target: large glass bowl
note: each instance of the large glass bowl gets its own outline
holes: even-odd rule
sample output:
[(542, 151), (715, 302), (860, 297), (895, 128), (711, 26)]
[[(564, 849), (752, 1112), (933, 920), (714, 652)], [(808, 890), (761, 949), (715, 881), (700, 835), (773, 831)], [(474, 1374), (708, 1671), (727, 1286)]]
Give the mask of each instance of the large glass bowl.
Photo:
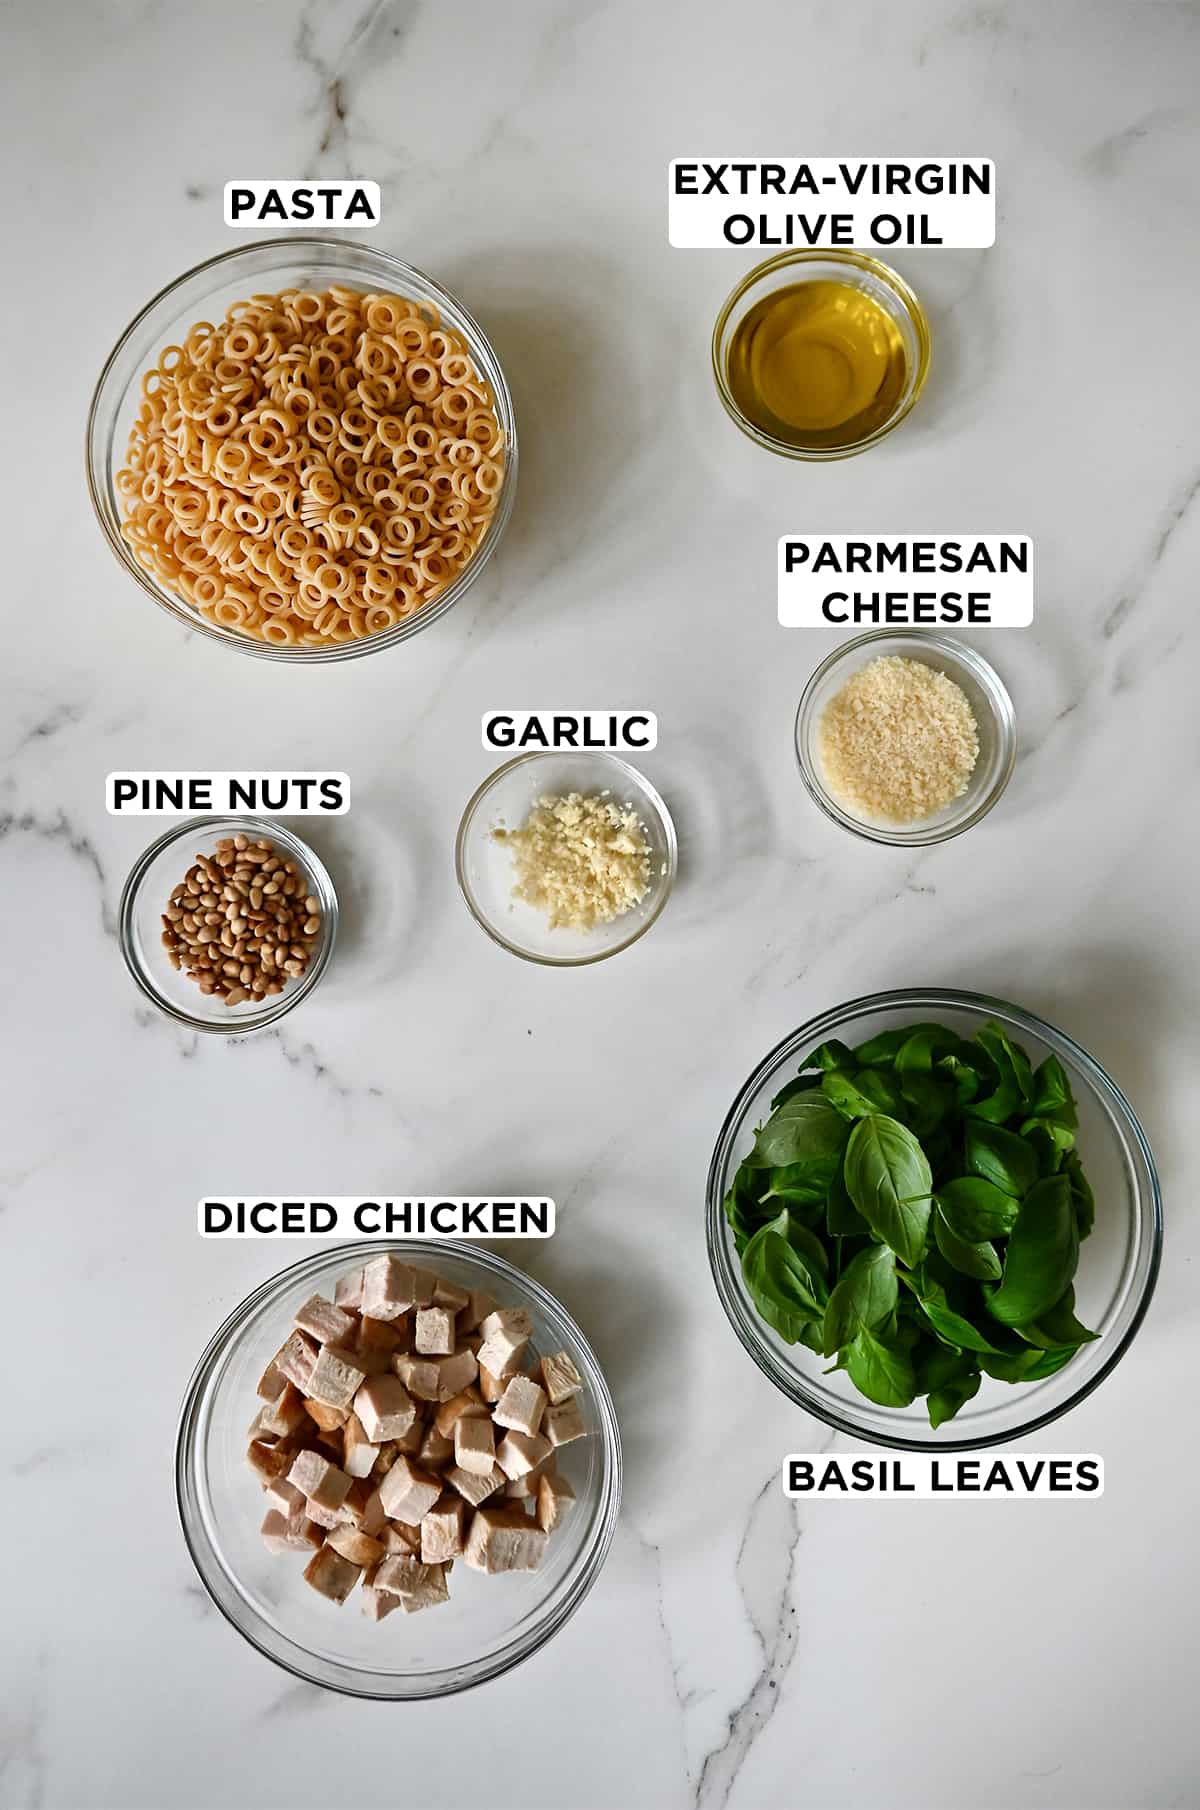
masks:
[[(429, 276), (387, 253), (339, 239), (293, 235), (257, 242), (218, 255), (190, 269), (151, 299), (120, 336), (102, 371), (92, 401), (87, 425), (86, 458), (89, 493), (105, 538), (121, 565), (150, 597), (186, 627), (244, 653), (264, 658), (311, 664), (350, 659), (391, 646), (423, 630), (446, 613), (482, 572), (502, 537), (513, 506), (517, 472), (517, 436), (511, 393), (495, 353), (478, 324), (460, 303)], [(120, 531), (123, 519), (116, 483), (139, 404), (141, 379), (163, 347), (181, 341), (196, 320), (220, 320), (229, 304), (255, 294), (293, 288), (322, 289), (334, 284), (365, 291), (386, 290), (428, 303), (467, 341), (478, 369), (490, 386), (506, 449), (502, 484), (486, 532), (474, 555), (446, 589), (409, 617), (373, 636), (320, 648), (270, 645), (209, 619), (138, 564)]]
[[(621, 1494), (621, 1451), (614, 1405), (594, 1354), (567, 1311), (539, 1284), (503, 1259), (479, 1247), (430, 1240), (372, 1241), (320, 1251), (264, 1283), (237, 1307), (209, 1344), (191, 1380), (183, 1408), (176, 1454), (177, 1494), (184, 1536), (200, 1578), (219, 1609), (257, 1650), (299, 1678), (358, 1697), (404, 1701), (445, 1695), (494, 1678), (532, 1655), (559, 1630), (585, 1597), (603, 1566), (615, 1529)], [(286, 1336), (295, 1310), (314, 1292), (331, 1298), (339, 1275), (388, 1250), (468, 1288), (487, 1290), (502, 1306), (526, 1306), (534, 1322), (533, 1354), (568, 1350), (584, 1381), (580, 1402), (589, 1433), (561, 1450), (560, 1467), (578, 1497), (547, 1544), (544, 1562), (537, 1571), (486, 1576), (457, 1561), (450, 1582), (450, 1602), (418, 1615), (395, 1614), (378, 1624), (363, 1615), (356, 1591), (339, 1609), (304, 1582), (302, 1553), (270, 1554), (259, 1535), (264, 1506), (256, 1478), (245, 1460), (246, 1430), (260, 1405), (255, 1392), (259, 1376)]]
[[(1096, 1061), (1063, 1032), (1021, 1008), (981, 995), (942, 989), (905, 989), (856, 999), (809, 1022), (773, 1049), (742, 1087), (724, 1123), (712, 1158), (707, 1193), (707, 1245), (718, 1294), (738, 1337), (764, 1373), (793, 1402), (829, 1425), (869, 1445), (924, 1451), (967, 1450), (1016, 1441), (1055, 1420), (1096, 1389), (1126, 1352), (1145, 1315), (1156, 1280), (1162, 1241), (1161, 1197), (1153, 1158), (1142, 1128), (1122, 1092)], [(1095, 1226), (1081, 1247), (1075, 1284), (1079, 1318), (1100, 1335), (1053, 1376), (1034, 1383), (1009, 1384), (984, 1377), (977, 1395), (937, 1431), (930, 1427), (923, 1397), (904, 1409), (879, 1407), (860, 1395), (843, 1373), (823, 1374), (828, 1361), (799, 1345), (789, 1346), (758, 1316), (745, 1287), (723, 1203), (738, 1165), (752, 1144), (755, 1126), (768, 1116), (770, 1099), (796, 1074), (801, 1060), (823, 1040), (839, 1039), (852, 1047), (885, 1030), (930, 1019), (946, 1024), (966, 1037), (995, 1020), (1025, 1047), (1035, 1065), (1053, 1052), (1067, 1070), (1079, 1112), (1078, 1148), (1096, 1197)]]

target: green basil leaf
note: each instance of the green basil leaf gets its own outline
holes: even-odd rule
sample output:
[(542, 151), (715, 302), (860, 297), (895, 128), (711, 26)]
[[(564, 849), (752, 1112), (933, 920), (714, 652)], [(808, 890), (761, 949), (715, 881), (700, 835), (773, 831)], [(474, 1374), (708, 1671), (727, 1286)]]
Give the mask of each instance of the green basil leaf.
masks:
[(831, 1292), (825, 1309), (823, 1335), (825, 1355), (830, 1355), (852, 1342), (863, 1329), (872, 1329), (889, 1320), (896, 1308), (898, 1292), (894, 1253), (885, 1245), (872, 1244), (852, 1260)]
[[(822, 1078), (822, 1091), (825, 1096), (846, 1119), (853, 1121), (881, 1110), (879, 1100), (859, 1086), (859, 1071), (829, 1071)], [(863, 1078), (871, 1075), (873, 1071), (861, 1071)]]
[(1024, 1377), (1019, 1380), (1032, 1381), (1040, 1380), (1053, 1374), (1062, 1368), (1077, 1354), (1078, 1346), (1070, 1346), (1037, 1353), (1038, 1361), (1026, 1371)]
[(977, 1034), (977, 1042), (990, 1058), (996, 1071), (997, 1081), (994, 1091), (982, 1099), (977, 1098), (967, 1108), (969, 1115), (994, 1123), (1002, 1123), (1022, 1110), (1028, 1110), (1034, 1093), (1032, 1069), (1026, 1054), (1018, 1045), (1013, 1044), (998, 1025), (986, 1025)]
[(948, 1054), (937, 1059), (936, 1067), (950, 1079), (954, 1086), (956, 1098), (960, 1105), (965, 1105), (978, 1095), (981, 1084), (980, 1076), (977, 1068), (968, 1057), (955, 1054)]
[(814, 1098), (819, 1097), (820, 1086), (819, 1081), (810, 1074), (802, 1074), (786, 1084), (770, 1101), (772, 1113), (791, 1100), (804, 1095)]
[(930, 1274), (926, 1266), (905, 1279), (919, 1301), (921, 1312), (940, 1339), (963, 1350), (991, 1353), (998, 1351), (998, 1347), (950, 1303), (945, 1287)]
[(1074, 1130), (1078, 1123), (1077, 1111), (1069, 1080), (1058, 1058), (1051, 1055), (1040, 1064), (1033, 1077), (1032, 1115), (1036, 1118), (1052, 1120), (1062, 1128)]
[(961, 1052), (961, 1041), (955, 1033), (942, 1026), (928, 1025), (914, 1028), (895, 1054), (895, 1068), (899, 1075), (931, 1074), (935, 1060), (944, 1055)]
[(950, 1083), (927, 1074), (913, 1072), (904, 1075), (901, 1081), (902, 1095), (907, 1108), (907, 1118), (914, 1133), (923, 1140), (933, 1135), (956, 1105), (954, 1090)]
[(1056, 1304), (1073, 1278), (1078, 1258), (1079, 1238), (1069, 1181), (1063, 1174), (1039, 1180), (1022, 1203), (1007, 1244), (1002, 1283), (987, 1303), (990, 1315), (1004, 1325), (1016, 1326), (1036, 1320)]
[(766, 1172), (755, 1168), (746, 1161), (740, 1165), (724, 1203), (725, 1215), (734, 1235), (736, 1249), (741, 1254), (749, 1240), (765, 1221), (774, 1215), (776, 1210), (773, 1203), (763, 1206), (763, 1190), (769, 1178)]
[(1064, 1152), (1049, 1131), (1039, 1121), (1027, 1120), (1023, 1125), (1021, 1135), (1033, 1153), (1036, 1165), (1038, 1179), (1043, 1179), (1061, 1170)]
[(902, 1027), (880, 1033), (854, 1049), (855, 1060), (861, 1067), (889, 1067), (894, 1064), (896, 1054), (912, 1033), (912, 1028)]
[(1073, 1283), (1050, 1310), (1042, 1315), (1039, 1320), (1019, 1325), (1016, 1329), (1022, 1338), (1029, 1343), (1046, 1350), (1074, 1347), (1093, 1341), (1099, 1336), (1081, 1324), (1075, 1314), (1075, 1293)]
[(819, 1045), (801, 1064), (802, 1071), (820, 1070), (828, 1073), (843, 1070), (852, 1070), (857, 1066), (854, 1055), (846, 1045), (837, 1040), (830, 1040)]
[(809, 1226), (798, 1219), (794, 1211), (785, 1207), (771, 1224), (785, 1238), (792, 1248), (806, 1258), (823, 1279), (828, 1276), (829, 1255), (820, 1237)]
[(912, 1359), (907, 1352), (880, 1334), (864, 1328), (845, 1351), (847, 1373), (860, 1393), (879, 1405), (901, 1407), (909, 1405), (917, 1392)]
[(1020, 1124), (1020, 1134), (1031, 1142), (1035, 1140), (1049, 1144), (1053, 1153), (1048, 1162), (1039, 1155), (1039, 1166), (1043, 1173), (1052, 1173), (1056, 1171), (1062, 1155), (1074, 1148), (1075, 1140), (1075, 1131), (1050, 1118), (1029, 1117)]
[(759, 1315), (789, 1343), (796, 1343), (805, 1325), (823, 1320), (825, 1305), (825, 1288), (820, 1274), (802, 1252), (796, 1250), (772, 1222), (761, 1228), (749, 1243), (742, 1259), (743, 1280)]
[(1071, 1193), (1080, 1240), (1087, 1238), (1093, 1228), (1095, 1213), (1094, 1196), (1085, 1176), (1078, 1155), (1072, 1151), (1064, 1158), (1063, 1171), (1067, 1178)]
[(747, 1160), (757, 1167), (778, 1168), (814, 1158), (839, 1155), (844, 1149), (848, 1134), (847, 1121), (819, 1094), (791, 1098), (775, 1110), (757, 1135), (753, 1152)]
[(934, 1236), (937, 1247), (947, 1262), (963, 1275), (985, 1281), (1000, 1281), (1002, 1274), (1001, 1261), (993, 1245), (988, 1240), (970, 1241), (960, 1236), (948, 1222), (940, 1203), (940, 1196), (935, 1196), (933, 1219)]
[(941, 1184), (936, 1191), (937, 1203), (950, 1227), (960, 1239), (972, 1243), (1008, 1236), (1017, 1217), (1020, 1205), (1014, 1198), (991, 1182), (975, 1175), (953, 1179)]
[(978, 1370), (964, 1372), (929, 1392), (927, 1400), (927, 1411), (931, 1427), (935, 1429), (955, 1416), (958, 1412), (978, 1391), (981, 1381), (981, 1376)]
[(844, 1176), (849, 1196), (873, 1232), (886, 1243), (911, 1267), (919, 1262), (924, 1252), (931, 1206), (932, 1172), (919, 1142), (908, 1128), (889, 1116), (876, 1114), (859, 1121), (851, 1132), (845, 1155)]
[(827, 1228), (831, 1237), (868, 1237), (870, 1229), (852, 1202), (846, 1189), (842, 1165), (839, 1164), (828, 1193), (826, 1207)]
[(964, 1158), (966, 1168), (973, 1174), (993, 1183), (998, 1188), (1018, 1199), (1022, 1198), (1038, 1181), (1038, 1168), (1034, 1153), (1028, 1144), (1013, 1132), (1002, 1127), (968, 1121), (964, 1129)]
[(823, 1206), (835, 1177), (841, 1166), (841, 1153), (824, 1157), (814, 1157), (774, 1168), (769, 1171), (769, 1184), (764, 1199), (783, 1200), (792, 1204)]

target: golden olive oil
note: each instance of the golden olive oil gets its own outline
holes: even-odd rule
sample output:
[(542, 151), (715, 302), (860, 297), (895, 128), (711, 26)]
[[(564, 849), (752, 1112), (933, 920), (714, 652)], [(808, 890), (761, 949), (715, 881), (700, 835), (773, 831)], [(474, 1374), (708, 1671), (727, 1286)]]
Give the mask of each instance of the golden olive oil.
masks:
[(904, 342), (896, 322), (868, 293), (847, 283), (820, 279), (780, 287), (761, 299), (744, 316), (733, 333), (727, 355), (727, 383), (737, 407), (751, 424), (773, 439), (802, 450), (843, 449), (871, 436), (890, 419), (905, 389), (908, 365)]

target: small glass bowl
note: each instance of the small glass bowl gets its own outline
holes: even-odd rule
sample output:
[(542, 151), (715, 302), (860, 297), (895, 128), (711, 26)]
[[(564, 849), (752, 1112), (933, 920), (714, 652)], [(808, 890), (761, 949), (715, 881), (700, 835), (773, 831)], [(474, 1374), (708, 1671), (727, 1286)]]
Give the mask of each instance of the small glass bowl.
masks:
[[(150, 597), (185, 627), (254, 657), (311, 664), (350, 659), (394, 645), (421, 631), (443, 616), (481, 574), (503, 536), (514, 502), (517, 471), (517, 436), (511, 393), (495, 352), (475, 320), (457, 300), (423, 272), (381, 251), (341, 239), (293, 235), (261, 241), (221, 253), (190, 269), (152, 298), (121, 335), (102, 370), (90, 407), (86, 438), (87, 479), (92, 503), (105, 538), (120, 563)], [(323, 648), (271, 645), (212, 621), (139, 565), (121, 534), (123, 515), (116, 483), (140, 400), (141, 380), (164, 346), (181, 341), (197, 319), (220, 320), (229, 305), (257, 293), (294, 288), (323, 289), (335, 284), (365, 291), (388, 290), (431, 305), (467, 342), (479, 370), (489, 384), (505, 444), (505, 469), (495, 508), (478, 549), (450, 585), (411, 616), (377, 634)]]
[[(171, 827), (142, 853), (126, 881), (119, 906), (118, 929), (121, 951), (130, 973), (143, 994), (165, 1015), (194, 1031), (241, 1036), (276, 1022), (313, 991), (328, 964), (336, 937), (339, 903), (330, 875), (315, 853), (289, 829), (274, 820), (232, 816), (195, 818)], [(249, 1000), (230, 1008), (202, 994), (196, 984), (170, 965), (162, 941), (162, 914), (171, 893), (195, 862), (197, 852), (212, 856), (220, 839), (243, 833), (248, 839), (269, 838), (284, 855), (297, 862), (307, 879), (309, 892), (319, 900), (322, 925), (318, 947), (303, 974), (286, 985), (281, 993), (259, 1003)]]
[[(373, 1241), (320, 1250), (266, 1282), (239, 1305), (213, 1338), (193, 1374), (183, 1407), (176, 1454), (177, 1495), (184, 1536), (200, 1578), (219, 1609), (256, 1649), (301, 1679), (354, 1696), (390, 1701), (440, 1697), (498, 1676), (536, 1652), (562, 1627), (593, 1586), (610, 1549), (620, 1505), (622, 1468), (619, 1432), (612, 1399), (594, 1354), (568, 1313), (543, 1287), (503, 1259), (478, 1246), (426, 1240)], [(453, 1569), (450, 1602), (413, 1617), (397, 1614), (378, 1624), (364, 1616), (354, 1593), (340, 1609), (318, 1596), (303, 1580), (303, 1555), (268, 1553), (259, 1533), (264, 1506), (245, 1457), (246, 1430), (258, 1407), (256, 1382), (288, 1332), (293, 1313), (314, 1291), (331, 1298), (337, 1278), (366, 1259), (389, 1251), (509, 1305), (527, 1307), (534, 1323), (533, 1353), (568, 1351), (585, 1382), (579, 1401), (589, 1434), (561, 1449), (560, 1468), (576, 1490), (576, 1499), (549, 1543), (539, 1570), (484, 1577), (459, 1561)]]
[[(856, 835), (876, 843), (914, 847), (943, 842), (976, 824), (1000, 798), (1012, 773), (1016, 755), (1015, 712), (1007, 690), (991, 665), (967, 645), (934, 632), (884, 630), (873, 631), (842, 644), (817, 667), (802, 692), (795, 723), (795, 745), (803, 784), (826, 815)], [(979, 755), (965, 792), (941, 810), (908, 826), (855, 817), (824, 783), (820, 750), (820, 724), (826, 706), (856, 672), (876, 658), (901, 656), (923, 662), (953, 680), (967, 696), (978, 727)]]
[[(724, 408), (739, 428), (760, 446), (791, 459), (827, 461), (850, 457), (881, 441), (905, 418), (919, 397), (927, 379), (931, 352), (930, 330), (924, 308), (913, 291), (896, 272), (876, 258), (856, 250), (801, 250), (786, 251), (752, 268), (730, 295), (718, 315), (712, 338), (712, 365), (716, 386)], [(733, 335), (744, 316), (770, 292), (803, 281), (829, 280), (859, 288), (887, 313), (899, 331), (905, 347), (906, 381), (889, 417), (869, 435), (843, 444), (816, 448), (797, 447), (770, 435), (744, 415), (733, 395), (728, 382), (728, 354)]]
[[(722, 1127), (710, 1166), (707, 1196), (707, 1246), (718, 1295), (740, 1341), (767, 1377), (800, 1408), (865, 1444), (917, 1451), (969, 1450), (1018, 1441), (1064, 1414), (1098, 1387), (1127, 1351), (1147, 1311), (1158, 1274), (1162, 1240), (1162, 1206), (1156, 1167), (1145, 1135), (1126, 1097), (1101, 1066), (1067, 1035), (1029, 1012), (990, 997), (955, 990), (901, 989), (853, 1000), (811, 1021), (775, 1047), (743, 1085)], [(935, 1430), (929, 1426), (924, 1397), (903, 1409), (879, 1407), (858, 1393), (843, 1372), (824, 1374), (828, 1361), (798, 1345), (788, 1345), (759, 1317), (747, 1292), (723, 1204), (739, 1163), (752, 1146), (755, 1127), (769, 1115), (771, 1098), (797, 1073), (799, 1062), (824, 1040), (839, 1039), (852, 1047), (889, 1029), (933, 1019), (968, 1037), (995, 1020), (1026, 1048), (1035, 1065), (1054, 1053), (1068, 1074), (1079, 1112), (1078, 1149), (1096, 1198), (1095, 1226), (1081, 1247), (1075, 1283), (1080, 1320), (1100, 1335), (1055, 1374), (1039, 1382), (1008, 1384), (984, 1376), (978, 1393), (954, 1418)]]
[[(638, 771), (614, 754), (596, 751), (535, 752), (523, 754), (497, 769), (476, 791), (463, 813), (456, 844), (456, 871), (461, 892), (474, 918), (494, 941), (523, 959), (551, 966), (578, 966), (608, 958), (635, 943), (659, 916), (671, 891), (678, 863), (675, 828), (663, 798)], [(639, 906), (588, 932), (549, 928), (542, 912), (513, 896), (513, 864), (511, 852), (491, 835), (494, 828), (518, 829), (535, 803), (544, 795), (574, 792), (585, 794), (609, 793), (618, 805), (631, 805), (639, 815), (650, 846), (651, 886)]]

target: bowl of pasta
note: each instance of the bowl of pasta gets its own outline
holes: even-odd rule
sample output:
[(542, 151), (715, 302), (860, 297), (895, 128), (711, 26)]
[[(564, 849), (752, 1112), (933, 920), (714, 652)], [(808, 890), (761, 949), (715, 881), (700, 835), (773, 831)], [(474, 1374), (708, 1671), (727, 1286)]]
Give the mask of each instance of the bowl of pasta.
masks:
[(120, 336), (101, 373), (89, 412), (86, 449), (89, 491), (105, 538), (123, 567), (162, 608), (190, 629), (249, 654), (304, 663), (346, 659), (405, 640), (446, 613), (484, 569), (505, 530), (516, 490), (517, 438), (510, 390), (491, 344), (468, 312), (434, 280), (389, 254), (330, 238), (290, 236), (224, 252), (185, 273), (152, 299)]

